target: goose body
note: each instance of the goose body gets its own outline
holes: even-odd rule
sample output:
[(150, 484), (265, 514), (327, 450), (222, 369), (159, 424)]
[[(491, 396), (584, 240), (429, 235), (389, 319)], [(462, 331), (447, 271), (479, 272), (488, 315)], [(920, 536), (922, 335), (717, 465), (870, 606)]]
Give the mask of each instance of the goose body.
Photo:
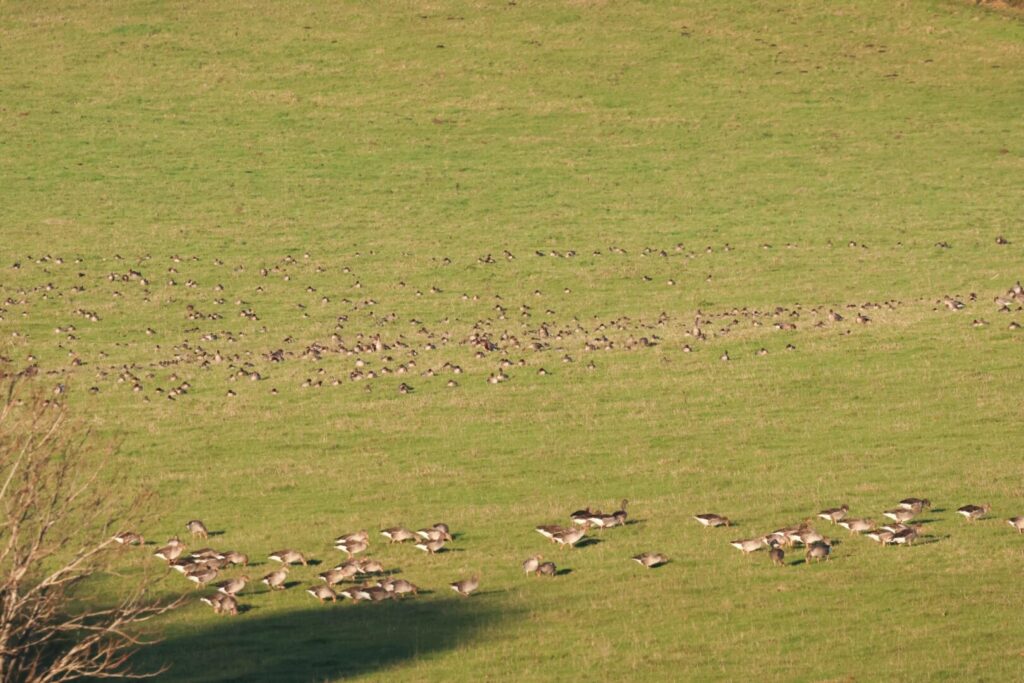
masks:
[(979, 506), (975, 505), (966, 505), (958, 509), (957, 513), (962, 515), (969, 521), (974, 521), (982, 517), (991, 511), (991, 506), (987, 504)]
[(369, 541), (369, 535), (366, 529), (353, 533), (342, 535), (335, 539), (335, 545), (357, 541), (368, 543)]
[(1007, 520), (1008, 524), (1014, 528), (1020, 533), (1024, 533), (1024, 516), (1017, 516)]
[(865, 536), (883, 545), (889, 544), (895, 534), (891, 531), (883, 529), (877, 529), (879, 530), (870, 531), (865, 534)]
[(462, 580), (449, 584), (449, 587), (456, 592), (464, 597), (468, 597), (479, 588), (479, 578), (475, 576), (471, 577), (472, 578)]
[(912, 546), (914, 542), (918, 537), (922, 528), (922, 525), (914, 525), (895, 532), (890, 542), (892, 545), (903, 545)]
[(272, 590), (283, 590), (288, 577), (288, 567), (286, 566), (268, 574), (261, 579), (261, 582), (267, 585)]
[(202, 597), (199, 599), (206, 604), (211, 606), (216, 614), (238, 615), (238, 604), (236, 599), (231, 595), (221, 593), (217, 593), (212, 596)]
[(169, 544), (159, 549), (153, 555), (170, 563), (179, 558), (183, 553), (186, 547), (182, 544)]
[(763, 538), (754, 538), (752, 539), (744, 539), (730, 542), (731, 546), (740, 550), (745, 555), (749, 554), (756, 551), (762, 547), (763, 543)]
[(288, 549), (273, 552), (268, 557), (272, 560), (279, 562), (286, 565), (297, 564), (307, 565), (308, 561), (300, 551)]
[(852, 518), (848, 518), (838, 522), (838, 525), (853, 533), (863, 533), (874, 528), (874, 523), (871, 519)]
[(356, 540), (339, 543), (335, 545), (336, 549), (346, 553), (350, 559), (355, 554), (363, 552), (369, 547), (367, 542)]
[(831, 546), (826, 543), (819, 541), (817, 541), (810, 544), (807, 548), (805, 559), (808, 563), (812, 560), (819, 562), (823, 559), (827, 561), (830, 559), (831, 550)]
[(906, 498), (898, 502), (899, 507), (906, 509), (911, 510), (917, 514), (919, 514), (925, 509), (931, 507), (931, 501), (927, 499), (911, 498)]
[(559, 525), (546, 525), (535, 527), (535, 530), (543, 536), (554, 542), (554, 536), (568, 530), (567, 528)]
[(113, 541), (121, 545), (143, 545), (145, 541), (142, 535), (127, 530), (126, 532), (120, 532), (112, 537)]
[(201, 567), (187, 574), (186, 573), (186, 578), (199, 586), (204, 586), (208, 583), (216, 578), (218, 573), (218, 569), (207, 567)]
[(556, 576), (557, 571), (556, 565), (552, 562), (543, 562), (538, 566), (536, 570), (536, 574), (540, 576)]
[(401, 579), (394, 580), (390, 579), (380, 585), (383, 588), (396, 596), (411, 595), (418, 595), (419, 588), (407, 580)]
[(782, 566), (784, 562), (784, 558), (785, 554), (783, 549), (778, 545), (773, 545), (769, 550), (769, 558), (775, 566)]
[(433, 527), (421, 529), (416, 531), (416, 535), (425, 540), (430, 541), (451, 541), (451, 536), (447, 532)]
[(723, 526), (730, 526), (731, 524), (730, 520), (726, 517), (712, 513), (697, 514), (693, 518), (706, 528), (711, 528)]
[(645, 552), (641, 554), (633, 557), (631, 559), (641, 565), (649, 569), (657, 567), (667, 563), (669, 559), (667, 556), (661, 553)]
[(328, 600), (335, 602), (338, 596), (330, 586), (326, 584), (320, 584), (312, 587), (306, 590), (306, 592), (321, 602), (321, 604)]
[(904, 523), (914, 518), (917, 513), (910, 509), (900, 507), (883, 512), (884, 516), (897, 522)]
[(416, 544), (415, 547), (431, 555), (435, 554), (445, 546), (445, 542), (442, 540), (437, 540), (435, 541), (424, 541)]
[(188, 522), (185, 526), (187, 531), (195, 537), (208, 538), (208, 531), (206, 526), (201, 520), (193, 519)]
[(829, 521), (833, 524), (845, 518), (849, 510), (849, 506), (845, 504), (837, 508), (826, 509), (818, 513), (818, 517)]
[(249, 580), (249, 576), (242, 576), (219, 583), (217, 587), (219, 593), (234, 596), (241, 592), (246, 586)]
[(552, 540), (561, 547), (573, 547), (585, 536), (590, 524), (586, 524), (582, 527), (576, 528), (554, 534)]
[(391, 527), (380, 531), (381, 535), (388, 539), (392, 543), (401, 543), (406, 541), (415, 540), (418, 536), (412, 531), (403, 527)]
[(522, 562), (522, 568), (526, 574), (534, 574), (539, 566), (542, 556), (540, 555), (535, 555)]
[(248, 566), (249, 558), (246, 554), (236, 551), (229, 551), (223, 554), (223, 559), (224, 559), (234, 565)]

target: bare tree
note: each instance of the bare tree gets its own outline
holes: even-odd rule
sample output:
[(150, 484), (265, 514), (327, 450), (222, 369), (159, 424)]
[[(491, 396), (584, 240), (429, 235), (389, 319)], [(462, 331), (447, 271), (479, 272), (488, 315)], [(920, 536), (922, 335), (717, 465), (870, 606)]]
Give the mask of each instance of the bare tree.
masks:
[(147, 677), (161, 672), (139, 673), (131, 669), (129, 658), (148, 641), (142, 637), (140, 624), (178, 606), (182, 599), (156, 600), (151, 597), (153, 580), (143, 576), (111, 605), (82, 594), (92, 579), (103, 578), (127, 559), (124, 541), (142, 543), (141, 537), (124, 536), (124, 523), (141, 509), (139, 498), (126, 505), (121, 495), (111, 495), (112, 473), (104, 468), (111, 456), (88, 446), (88, 437), (70, 423), (63, 405), (47, 398), (24, 377), (0, 374), (0, 511), (0, 683), (28, 681), (44, 683), (74, 680), (78, 678)]

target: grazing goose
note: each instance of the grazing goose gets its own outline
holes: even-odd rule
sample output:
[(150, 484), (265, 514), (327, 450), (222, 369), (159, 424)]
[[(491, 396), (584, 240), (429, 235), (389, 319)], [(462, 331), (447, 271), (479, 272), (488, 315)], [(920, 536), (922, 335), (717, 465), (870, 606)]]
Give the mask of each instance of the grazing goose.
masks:
[(988, 503), (981, 506), (973, 505), (966, 505), (958, 509), (957, 513), (962, 515), (969, 521), (974, 521), (988, 514), (991, 511), (991, 507)]
[(895, 534), (891, 531), (882, 529), (871, 531), (865, 534), (865, 536), (877, 542), (883, 546), (890, 543)]
[(353, 587), (346, 588), (337, 592), (337, 597), (348, 598), (354, 602), (358, 602), (364, 599), (363, 595), (364, 595), (362, 587), (353, 586)]
[(706, 528), (710, 528), (724, 526), (731, 526), (731, 521), (726, 517), (712, 513), (704, 513), (692, 517)]
[(538, 554), (530, 557), (522, 563), (523, 570), (527, 575), (534, 574), (539, 566), (542, 556)]
[(669, 559), (666, 555), (659, 553), (645, 552), (641, 554), (633, 557), (631, 559), (641, 565), (649, 569), (657, 567), (667, 563)]
[(1020, 533), (1024, 533), (1024, 516), (1019, 516), (1008, 519), (1008, 524), (1016, 529)]
[(536, 570), (536, 574), (539, 576), (555, 576), (557, 572), (556, 565), (552, 562), (544, 562), (539, 565)]
[(371, 558), (363, 558), (357, 566), (360, 574), (383, 574), (385, 570), (383, 564), (378, 560)]
[(574, 524), (581, 525), (587, 523), (590, 518), (596, 516), (601, 516), (602, 514), (600, 510), (593, 510), (589, 507), (584, 509), (575, 511), (570, 514), (570, 517)]
[(745, 555), (747, 555), (761, 548), (764, 543), (764, 537), (758, 537), (758, 538), (739, 540), (730, 542), (731, 546), (738, 549)]
[(200, 587), (205, 585), (216, 578), (218, 573), (217, 569), (209, 567), (200, 567), (193, 571), (186, 574), (186, 578), (196, 584)]
[(202, 565), (186, 558), (187, 559), (179, 559), (169, 563), (170, 568), (182, 574), (187, 574), (202, 567)]
[(917, 514), (919, 514), (925, 509), (931, 507), (931, 502), (929, 499), (907, 498), (899, 501), (898, 506), (905, 509), (911, 510)]
[(447, 536), (449, 541), (452, 540), (449, 525), (445, 523), (436, 523), (431, 527), (438, 531), (442, 532)]
[(826, 509), (818, 513), (818, 517), (829, 521), (833, 524), (845, 518), (849, 510), (849, 506), (845, 504), (837, 508)]
[(195, 561), (200, 561), (200, 562), (217, 559), (223, 559), (224, 555), (212, 548), (201, 548), (189, 554), (189, 558)]
[(355, 575), (354, 567), (350, 574), (346, 570), (339, 567), (328, 570), (317, 575), (329, 586), (334, 586)]
[(807, 548), (805, 556), (805, 560), (808, 564), (812, 560), (819, 562), (823, 559), (826, 561), (830, 559), (831, 549), (830, 545), (821, 541), (817, 541), (810, 544)]
[(360, 531), (340, 536), (334, 540), (335, 545), (358, 541), (368, 543), (369, 541), (369, 534), (365, 529)]
[(207, 528), (201, 520), (193, 519), (188, 522), (185, 526), (187, 531), (189, 531), (193, 537), (208, 538), (208, 532)]
[(390, 543), (400, 543), (412, 540), (416, 540), (417, 536), (415, 533), (408, 529), (403, 527), (391, 527), (380, 531), (381, 535), (388, 539)]
[(917, 513), (910, 509), (900, 507), (885, 511), (883, 515), (899, 523), (904, 523), (909, 521), (915, 517)]
[(179, 558), (183, 553), (185, 549), (185, 545), (179, 542), (175, 544), (170, 543), (159, 549), (153, 555), (170, 563)]
[(374, 602), (378, 602), (395, 598), (395, 594), (379, 586), (366, 586), (357, 590), (360, 599), (367, 600)]
[(129, 531), (121, 532), (112, 537), (113, 541), (121, 545), (144, 545), (144, 538), (139, 534)]
[(324, 584), (314, 586), (306, 590), (307, 593), (319, 600), (321, 604), (328, 600), (336, 602), (338, 596), (329, 585)]
[(552, 540), (560, 546), (560, 548), (573, 547), (584, 537), (589, 528), (589, 522), (580, 527), (568, 530), (557, 533), (552, 536)]
[(554, 536), (569, 530), (569, 528), (558, 525), (545, 525), (535, 527), (535, 531), (536, 531), (546, 538), (555, 543)]
[(308, 565), (308, 561), (301, 552), (289, 549), (284, 549), (272, 553), (268, 556), (271, 560), (279, 562), (286, 565), (297, 564)]
[(774, 566), (783, 566), (785, 554), (783, 549), (779, 544), (775, 543), (770, 546), (769, 553), (769, 557)]
[(282, 568), (268, 574), (261, 579), (261, 582), (267, 585), (272, 590), (283, 590), (288, 577), (289, 567), (287, 566), (282, 567)]
[(356, 540), (339, 543), (335, 545), (336, 549), (346, 553), (349, 558), (356, 554), (363, 552), (369, 547), (367, 542)]
[(874, 528), (874, 524), (873, 520), (860, 518), (849, 518), (838, 522), (838, 525), (848, 530), (851, 534), (856, 533), (863, 533)]
[(380, 585), (387, 591), (399, 597), (406, 595), (418, 595), (419, 588), (415, 584), (403, 579), (388, 579)]
[(624, 525), (628, 517), (627, 508), (629, 502), (627, 499), (623, 499), (620, 504), (620, 509), (614, 512), (611, 516), (616, 519), (617, 525)]
[(435, 554), (444, 548), (446, 542), (442, 540), (435, 540), (433, 541), (423, 541), (415, 544), (415, 547), (431, 555)]
[(918, 524), (900, 530), (894, 533), (890, 543), (894, 545), (903, 545), (912, 546), (914, 541), (917, 539), (923, 527), (922, 525)]
[(223, 554), (223, 559), (234, 565), (248, 566), (249, 558), (246, 554), (236, 551), (228, 551)]
[(808, 527), (806, 527), (791, 536), (790, 537), (793, 542), (798, 542), (805, 546), (809, 546), (814, 543), (824, 541), (825, 537), (813, 529)]
[(231, 595), (217, 593), (212, 596), (200, 598), (201, 602), (210, 605), (216, 614), (226, 614), (234, 616), (238, 614), (238, 604), (236, 599)]
[(416, 531), (416, 535), (425, 540), (430, 541), (452, 541), (451, 537), (448, 532), (432, 527), (421, 529)]
[(244, 574), (243, 576), (227, 580), (216, 585), (218, 592), (224, 594), (234, 596), (241, 592), (246, 586), (250, 578)]
[(473, 575), (473, 577), (452, 583), (448, 586), (464, 597), (468, 597), (479, 588), (479, 577)]

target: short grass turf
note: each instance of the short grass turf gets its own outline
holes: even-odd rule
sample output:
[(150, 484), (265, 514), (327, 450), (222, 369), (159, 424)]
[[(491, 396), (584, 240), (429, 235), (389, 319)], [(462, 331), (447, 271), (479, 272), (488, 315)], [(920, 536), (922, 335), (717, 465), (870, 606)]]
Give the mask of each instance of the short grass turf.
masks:
[[(13, 3), (0, 6), (0, 334), (17, 368), (34, 361), (99, 440), (120, 444), (119, 465), (136, 484), (160, 493), (145, 535), (159, 542), (199, 516), (218, 532), (208, 543), (251, 553), (254, 579), (268, 570), (267, 552), (295, 546), (322, 564), (294, 570), (289, 591), (243, 593), (244, 614), (221, 619), (196, 601), (160, 624), (166, 640), (143, 654), (141, 666), (173, 665), (165, 680), (502, 679), (1010, 680), (1021, 675), (1024, 635), (1019, 584), (1024, 542), (1003, 520), (1024, 512), (1020, 386), (1024, 313), (993, 301), (1024, 275), (1023, 27), (1020, 16), (958, 2), (516, 3)], [(371, 553), (429, 592), (403, 604), (320, 606), (300, 590), (341, 557), (329, 544), (342, 531), (444, 521), (457, 533), (450, 551), (433, 557), (374, 541)], [(843, 503), (871, 518), (908, 495), (931, 498), (922, 544), (890, 549), (817, 525), (840, 541), (829, 563), (772, 567), (763, 552), (745, 558), (728, 545)], [(626, 496), (634, 525), (593, 534), (598, 543), (561, 553), (531, 529), (589, 504), (611, 510)], [(518, 562), (539, 551), (571, 571), (549, 580), (522, 576)], [(960, 504), (991, 502), (993, 518), (969, 526), (954, 513)], [(730, 515), (737, 528), (704, 531), (689, 516), (707, 511)], [(643, 550), (668, 553), (672, 563), (648, 572), (628, 560)], [(479, 572), (481, 594), (461, 600), (445, 584)], [(187, 588), (176, 573), (159, 584), (168, 595)]]

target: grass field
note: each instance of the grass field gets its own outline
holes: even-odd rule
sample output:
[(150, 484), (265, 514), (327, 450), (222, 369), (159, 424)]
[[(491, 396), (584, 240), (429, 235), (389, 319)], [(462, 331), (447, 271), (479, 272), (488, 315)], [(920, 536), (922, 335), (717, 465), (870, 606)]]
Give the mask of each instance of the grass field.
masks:
[[(219, 618), (197, 601), (164, 621), (165, 642), (144, 654), (143, 666), (174, 663), (165, 680), (653, 680), (1015, 680), (1024, 666), (1023, 540), (1003, 520), (1024, 513), (1021, 386), (1024, 368), (1024, 311), (993, 302), (1024, 275), (1024, 24), (1020, 15), (951, 0), (753, 3), (469, 2), (447, 3), (55, 3), (0, 3), (0, 350), (21, 368), (36, 357), (47, 383), (67, 385), (72, 412), (110, 444), (133, 481), (160, 494), (146, 538), (160, 542), (197, 516), (219, 532), (209, 544), (261, 557), (283, 546), (302, 549), (322, 564), (294, 570), (295, 588), (242, 594), (245, 614)], [(450, 551), (433, 556), (373, 541), (372, 554), (431, 592), (402, 603), (320, 606), (300, 589), (341, 558), (330, 541), (345, 531), (444, 521), (457, 533)], [(931, 498), (923, 544), (889, 549), (817, 524), (840, 541), (831, 562), (773, 567), (763, 551), (745, 558), (728, 545), (846, 502), (854, 515), (875, 517), (907, 495)], [(626, 496), (635, 524), (594, 534), (600, 542), (562, 553), (533, 531), (589, 504), (611, 511)], [(518, 563), (539, 551), (572, 572), (550, 579), (524, 577)], [(990, 502), (992, 518), (969, 526), (954, 513), (961, 504)], [(689, 516), (710, 511), (731, 516), (735, 530), (703, 530)], [(673, 562), (649, 572), (628, 559), (643, 550), (666, 552)], [(481, 593), (462, 600), (445, 585), (479, 572)], [(187, 588), (176, 573), (160, 584), (169, 593)], [(388, 350), (352, 350), (379, 337)], [(489, 384), (506, 358), (508, 382)]]

